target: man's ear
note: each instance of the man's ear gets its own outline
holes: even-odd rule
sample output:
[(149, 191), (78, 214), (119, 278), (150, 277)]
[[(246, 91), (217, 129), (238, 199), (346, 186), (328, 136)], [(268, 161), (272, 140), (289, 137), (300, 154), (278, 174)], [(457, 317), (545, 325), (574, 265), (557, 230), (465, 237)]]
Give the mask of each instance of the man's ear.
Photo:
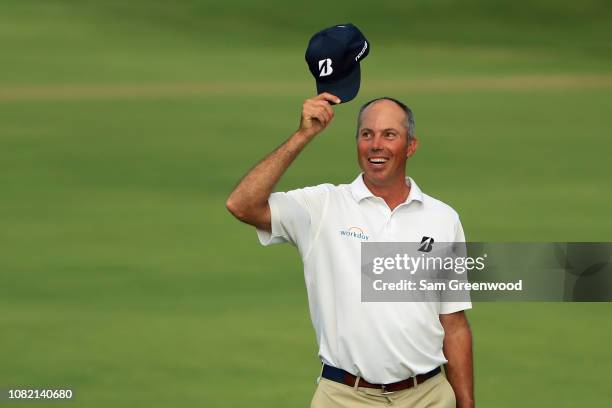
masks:
[(419, 142), (417, 138), (415, 137), (413, 137), (408, 143), (407, 152), (407, 156), (405, 157), (409, 158), (415, 153), (418, 147)]

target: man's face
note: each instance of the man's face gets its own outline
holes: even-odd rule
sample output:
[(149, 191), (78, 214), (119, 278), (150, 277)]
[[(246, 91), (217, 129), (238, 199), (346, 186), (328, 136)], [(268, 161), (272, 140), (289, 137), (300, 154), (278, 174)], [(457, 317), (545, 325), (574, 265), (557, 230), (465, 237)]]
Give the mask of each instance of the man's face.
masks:
[(416, 149), (417, 144), (415, 138), (408, 142), (408, 131), (405, 127), (405, 113), (398, 105), (391, 101), (383, 99), (372, 104), (363, 111), (357, 137), (357, 147), (359, 164), (364, 173), (366, 180), (377, 186), (388, 186), (405, 178), (405, 167), (407, 158), (411, 156)]

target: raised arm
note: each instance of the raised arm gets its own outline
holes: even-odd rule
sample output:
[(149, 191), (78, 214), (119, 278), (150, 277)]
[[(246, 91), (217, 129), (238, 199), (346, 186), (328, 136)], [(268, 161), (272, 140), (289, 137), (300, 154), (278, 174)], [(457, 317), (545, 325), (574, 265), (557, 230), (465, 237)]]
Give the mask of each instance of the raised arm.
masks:
[(328, 93), (324, 93), (306, 100), (303, 104), (299, 129), (281, 145), (251, 169), (242, 179), (229, 196), (226, 203), (227, 209), (237, 218), (246, 223), (267, 231), (271, 231), (271, 217), (268, 199), (278, 181), (297, 156), (312, 139), (329, 125), (333, 118), (334, 112), (329, 102), (340, 103), (339, 98)]

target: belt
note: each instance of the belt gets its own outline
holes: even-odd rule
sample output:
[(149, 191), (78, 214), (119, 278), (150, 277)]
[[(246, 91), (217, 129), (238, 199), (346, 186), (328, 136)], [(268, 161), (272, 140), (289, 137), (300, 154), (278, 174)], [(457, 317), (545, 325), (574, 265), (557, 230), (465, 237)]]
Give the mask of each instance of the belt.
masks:
[[(408, 389), (422, 383), (441, 372), (440, 366), (426, 373), (417, 375), (397, 382), (386, 384), (373, 384), (359, 377), (358, 387), (375, 388), (380, 389), (385, 393), (389, 393)], [(358, 377), (342, 369), (324, 364), (321, 377), (346, 385), (355, 386)]]

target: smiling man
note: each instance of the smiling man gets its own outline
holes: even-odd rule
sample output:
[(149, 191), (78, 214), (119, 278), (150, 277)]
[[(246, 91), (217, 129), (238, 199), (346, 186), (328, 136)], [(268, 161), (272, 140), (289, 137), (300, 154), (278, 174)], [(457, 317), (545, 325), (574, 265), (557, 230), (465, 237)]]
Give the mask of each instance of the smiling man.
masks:
[(296, 246), (303, 261), (311, 318), (316, 334), (322, 366), (320, 380), (311, 403), (311, 408), (396, 406), (441, 408), (473, 407), (472, 338), (464, 311), (472, 306), (469, 302), (362, 302), (360, 286), (360, 245), (362, 241), (391, 242), (420, 242), (423, 237), (434, 237), (436, 242), (463, 242), (465, 238), (458, 215), (451, 207), (425, 194), (406, 173), (406, 162), (417, 149), (412, 111), (400, 101), (386, 97), (373, 100), (363, 105), (357, 117), (357, 156), (362, 172), (351, 184), (337, 185), (325, 184), (284, 192), (272, 192), (277, 182), (304, 147), (328, 126), (334, 115), (331, 103), (341, 102), (335, 95), (323, 93), (304, 102), (299, 128), (291, 137), (248, 172), (228, 198), (226, 207), (238, 219), (256, 227), (260, 242), (264, 245), (287, 242)]

